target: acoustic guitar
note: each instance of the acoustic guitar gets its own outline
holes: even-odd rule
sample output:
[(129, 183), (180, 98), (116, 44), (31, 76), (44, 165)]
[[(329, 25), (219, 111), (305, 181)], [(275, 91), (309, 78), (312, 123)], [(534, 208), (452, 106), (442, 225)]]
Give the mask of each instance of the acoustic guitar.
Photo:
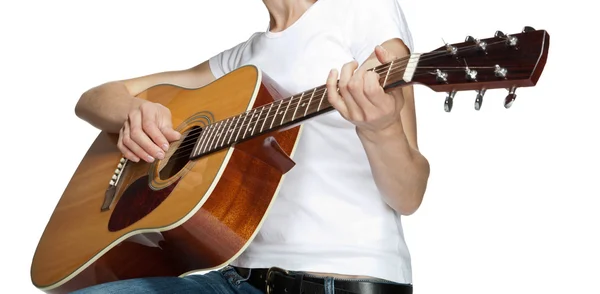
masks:
[[(163, 104), (170, 109), (174, 126), (183, 135), (179, 141), (173, 142), (164, 159), (151, 163), (141, 162), (137, 163), (124, 159), (117, 147), (117, 135), (101, 132), (88, 150), (63, 193), (48, 222), (33, 257), (31, 268), (32, 283), (40, 290), (50, 293), (64, 293), (101, 283), (132, 278), (158, 276), (183, 276), (194, 272), (215, 269), (226, 265), (242, 253), (255, 236), (275, 199), (284, 176), (296, 163), (291, 159), (304, 121), (335, 109), (328, 103), (325, 85), (288, 97), (280, 97), (278, 86), (255, 66), (249, 65), (240, 68), (201, 88), (189, 89), (173, 85), (158, 85), (144, 91), (138, 97)], [(428, 53), (415, 53), (371, 69), (379, 74), (381, 84), (386, 91), (412, 84), (424, 85), (437, 92), (449, 92), (443, 108), (450, 112), (456, 92), (477, 91), (475, 108), (480, 110), (485, 91), (492, 89), (509, 89), (503, 105), (507, 108), (515, 102), (517, 88), (535, 86), (545, 66), (549, 45), (549, 34), (545, 31), (526, 27), (521, 33), (507, 35), (499, 31), (492, 37), (484, 39), (469, 37), (463, 42), (445, 45)]]

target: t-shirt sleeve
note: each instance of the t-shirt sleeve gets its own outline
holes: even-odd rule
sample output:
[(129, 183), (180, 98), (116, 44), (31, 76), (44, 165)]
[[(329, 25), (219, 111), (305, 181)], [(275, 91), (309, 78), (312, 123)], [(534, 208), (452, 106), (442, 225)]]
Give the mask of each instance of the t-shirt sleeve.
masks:
[(361, 64), (372, 54), (376, 46), (381, 44), (390, 39), (398, 38), (403, 41), (411, 52), (414, 50), (412, 36), (403, 12), (397, 0), (350, 0), (349, 11), (347, 18), (346, 31), (346, 39), (351, 52), (356, 61)]
[(215, 55), (209, 59), (209, 66), (213, 74), (217, 79), (238, 68), (243, 65), (244, 61), (244, 53), (247, 47), (251, 45), (251, 43), (258, 34), (259, 33), (255, 33), (251, 35), (249, 39)]
[(237, 68), (241, 58), (241, 53), (245, 44), (245, 41), (234, 46), (215, 55), (209, 59), (209, 66), (213, 74), (217, 79), (236, 69)]

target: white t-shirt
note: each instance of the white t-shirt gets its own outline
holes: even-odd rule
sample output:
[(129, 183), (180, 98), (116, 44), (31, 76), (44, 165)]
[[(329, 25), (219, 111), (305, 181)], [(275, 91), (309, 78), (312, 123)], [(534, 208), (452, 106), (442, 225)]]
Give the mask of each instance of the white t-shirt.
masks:
[[(343, 119), (336, 110), (305, 122), (294, 156), (296, 166), (287, 173), (263, 226), (247, 249), (232, 263), (237, 266), (262, 268), (276, 266), (284, 269), (371, 276), (402, 283), (412, 283), (410, 257), (404, 238), (400, 218), (383, 200), (374, 182), (367, 157), (353, 124)], [(413, 48), (411, 35), (397, 0), (318, 0), (292, 25), (283, 32), (261, 32), (253, 34), (248, 40), (211, 58), (209, 62), (211, 70), (217, 78), (243, 65), (252, 64), (256, 66), (292, 95), (325, 84), (329, 71), (333, 68), (341, 69), (342, 65), (355, 59), (361, 65), (374, 50), (375, 46), (393, 38), (400, 38), (412, 52)]]

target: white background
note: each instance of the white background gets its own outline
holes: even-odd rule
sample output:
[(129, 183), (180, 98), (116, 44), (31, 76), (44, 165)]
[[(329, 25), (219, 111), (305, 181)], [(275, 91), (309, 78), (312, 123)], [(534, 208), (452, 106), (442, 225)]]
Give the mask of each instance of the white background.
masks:
[[(441, 37), (450, 42), (461, 42), (469, 34), (480, 38), (491, 37), (496, 30), (515, 34), (525, 25), (548, 30), (551, 36), (550, 52), (546, 68), (537, 86), (518, 90), (518, 99), (510, 110), (502, 108), (505, 90), (488, 91), (481, 112), (473, 111), (474, 92), (457, 93), (453, 113), (443, 112), (444, 95), (420, 86), (416, 89), (420, 147), (431, 163), (432, 171), (424, 203), (415, 215), (405, 218), (406, 235), (412, 253), (416, 293), (600, 293), (599, 189), (600, 149), (600, 102), (598, 92), (597, 24), (592, 24), (594, 10), (576, 2), (520, 1), (432, 1), (400, 0), (413, 33), (417, 52), (428, 52), (442, 45)], [(73, 109), (80, 94), (89, 88), (107, 81), (192, 66), (266, 28), (268, 19), (266, 10), (260, 0), (184, 1), (115, 1), (20, 1), (0, 3), (0, 70), (2, 185), (1, 288), (14, 293), (38, 292), (30, 283), (29, 268), (35, 246), (53, 209), (70, 177), (98, 131), (76, 118)]]

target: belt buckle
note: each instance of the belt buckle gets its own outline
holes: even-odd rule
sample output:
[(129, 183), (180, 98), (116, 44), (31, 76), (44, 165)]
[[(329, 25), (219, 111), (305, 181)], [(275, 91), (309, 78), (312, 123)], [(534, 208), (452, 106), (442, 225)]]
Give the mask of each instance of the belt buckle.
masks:
[(271, 280), (272, 282), (272, 275), (276, 272), (282, 273), (286, 275), (289, 275), (289, 271), (286, 270), (278, 267), (270, 267), (267, 272), (266, 279), (266, 294), (271, 294), (271, 290), (272, 290), (270, 283)]

